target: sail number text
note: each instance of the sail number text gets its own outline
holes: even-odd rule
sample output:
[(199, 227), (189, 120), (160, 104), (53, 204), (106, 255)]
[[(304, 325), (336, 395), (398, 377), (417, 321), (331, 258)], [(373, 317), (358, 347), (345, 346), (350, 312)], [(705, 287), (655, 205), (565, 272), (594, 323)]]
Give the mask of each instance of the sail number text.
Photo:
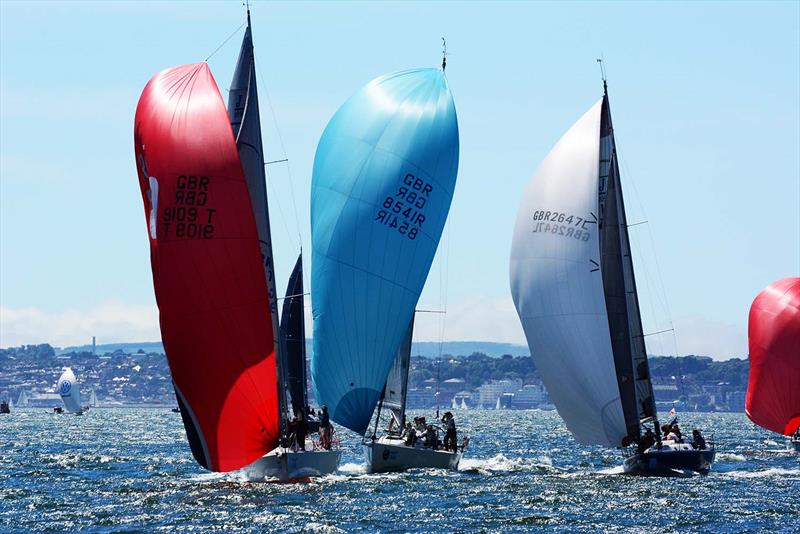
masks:
[(401, 234), (412, 240), (416, 238), (426, 218), (423, 212), (433, 188), (431, 184), (408, 172), (398, 186), (397, 191), (393, 196), (387, 196), (384, 200), (374, 219), (376, 222), (397, 230)]
[(589, 231), (586, 226), (596, 224), (596, 222), (574, 215), (556, 211), (537, 210), (533, 214), (534, 225), (533, 230), (534, 233), (549, 233), (575, 239), (585, 241), (589, 240)]
[(174, 237), (180, 238), (209, 239), (213, 238), (215, 228), (214, 223), (214, 217), (216, 209), (207, 207), (210, 178), (205, 176), (180, 175), (177, 180), (173, 207), (164, 207), (162, 221), (165, 237), (169, 237), (172, 230)]

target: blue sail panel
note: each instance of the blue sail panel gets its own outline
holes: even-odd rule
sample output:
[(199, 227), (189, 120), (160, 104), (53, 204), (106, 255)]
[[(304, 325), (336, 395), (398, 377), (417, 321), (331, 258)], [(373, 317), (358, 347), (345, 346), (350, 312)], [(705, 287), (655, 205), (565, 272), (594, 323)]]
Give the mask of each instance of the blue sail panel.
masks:
[(455, 186), (458, 163), (459, 141), (455, 106), (443, 71), (436, 69), (417, 69), (386, 75), (373, 80), (348, 99), (329, 122), (318, 145), (313, 168), (311, 203), (312, 250), (312, 291), (314, 330), (314, 353), (311, 366), (312, 384), (319, 403), (328, 405), (333, 420), (359, 433), (365, 432), (424, 285), (443, 230)]

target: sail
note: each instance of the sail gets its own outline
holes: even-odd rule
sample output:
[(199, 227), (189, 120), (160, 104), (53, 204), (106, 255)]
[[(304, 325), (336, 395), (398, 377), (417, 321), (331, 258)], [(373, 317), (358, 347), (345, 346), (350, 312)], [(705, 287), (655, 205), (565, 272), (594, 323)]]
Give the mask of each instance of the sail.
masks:
[(655, 406), (640, 313), (619, 169), (608, 96), (604, 95), (603, 101), (600, 137), (599, 206), (598, 229), (601, 254), (600, 270), (602, 278), (618, 384), (628, 436), (640, 437), (641, 423), (655, 417)]
[(407, 332), (399, 348), (394, 362), (387, 378), (382, 402), (384, 407), (390, 409), (399, 425), (400, 430), (405, 426), (405, 413), (407, 392), (413, 334), (414, 319), (412, 313), (412, 318), (408, 326)]
[(305, 344), (303, 271), (301, 254), (298, 258), (289, 280), (283, 305), (280, 327), (280, 335), (284, 345), (283, 350), (286, 358), (287, 368), (288, 387), (293, 411), (304, 413), (307, 397), (306, 356)]
[(458, 130), (455, 106), (443, 71), (435, 69), (417, 69), (382, 76), (368, 83), (341, 106), (325, 129), (318, 146), (313, 169), (311, 207), (314, 350), (311, 368), (312, 382), (318, 402), (328, 405), (333, 420), (361, 434), (366, 430), (428, 274), (443, 229), (454, 190), (458, 163)]
[(800, 429), (800, 278), (786, 278), (773, 283), (758, 295), (753, 302), (749, 314), (749, 379), (745, 407), (746, 414), (755, 423), (769, 430), (791, 436)]
[(17, 405), (19, 407), (26, 407), (29, 405), (29, 401), (27, 393), (27, 391), (23, 389), (20, 393), (18, 398)]
[(228, 471), (245, 467), (275, 447), (279, 436), (275, 357), (269, 297), (260, 256), (257, 230), (248, 189), (222, 97), (206, 62), (165, 69), (150, 80), (141, 95), (135, 117), (135, 149), (139, 180), (148, 228), (154, 289), (159, 309), (161, 333), (187, 435), (193, 455), (202, 466), (215, 471)]
[(600, 131), (603, 102), (602, 98), (562, 137), (540, 165), (524, 194), (519, 210), (513, 236), (510, 264), (511, 291), (535, 365), (559, 413), (579, 443), (619, 446), (628, 434), (615, 367), (602, 274), (600, 270), (601, 254), (598, 228), (600, 156)]
[(278, 400), (281, 436), (286, 434), (286, 391), (285, 360), (280, 343), (277, 306), (277, 288), (275, 278), (265, 169), (256, 78), (256, 71), (249, 11), (248, 9), (247, 24), (229, 93), (228, 104), (228, 112), (248, 190), (257, 229), (265, 280), (269, 291), (272, 335), (277, 366), (279, 395)]
[(57, 383), (57, 390), (68, 412), (73, 413), (77, 413), (81, 411), (81, 401), (79, 385), (71, 368), (64, 368), (64, 369)]

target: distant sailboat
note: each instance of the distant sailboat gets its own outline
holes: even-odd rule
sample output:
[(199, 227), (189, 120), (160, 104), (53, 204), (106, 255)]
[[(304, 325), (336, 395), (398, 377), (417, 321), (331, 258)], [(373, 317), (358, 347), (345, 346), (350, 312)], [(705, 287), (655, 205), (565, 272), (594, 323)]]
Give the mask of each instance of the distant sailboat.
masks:
[[(713, 462), (715, 450), (693, 450), (689, 444), (661, 442), (640, 314), (608, 96), (605, 90), (602, 98), (574, 124), (544, 159), (524, 194), (514, 230), (510, 267), (511, 292), (536, 366), (561, 417), (579, 443), (624, 447), (635, 441), (641, 448), (625, 460), (625, 471), (653, 473), (674, 468), (706, 472)], [(644, 434), (643, 425), (652, 425), (658, 435)]]
[(499, 396), (498, 396), (496, 401), (495, 410), (500, 410), (501, 408), (501, 401)]
[(461, 402), (461, 409), (464, 410), (468, 410), (468, 407), (465, 401), (465, 398), (462, 397)]
[(789, 436), (789, 448), (800, 453), (800, 277), (781, 279), (772, 284), (758, 295), (752, 303), (749, 316), (749, 379), (745, 407), (746, 414), (753, 422), (766, 429)]
[(68, 412), (80, 415), (84, 412), (81, 403), (80, 388), (77, 380), (71, 368), (66, 367), (63, 371), (57, 383), (57, 390)]
[(330, 471), (330, 462), (319, 462), (315, 452), (295, 452), (287, 448), (288, 413), (286, 367), (279, 333), (275, 282), (249, 9), (246, 29), (226, 108), (206, 62), (175, 67), (158, 73), (145, 87), (138, 105), (135, 122), (135, 152), (150, 241), (154, 288), (159, 307), (162, 338), (173, 379), (176, 395), (192, 453), (200, 465), (212, 471), (232, 471), (260, 462), (260, 473), (282, 479), (311, 476)]
[(98, 402), (96, 394), (95, 389), (92, 389), (90, 393), (89, 401), (88, 406), (93, 408), (97, 407)]
[(451, 401), (451, 409), (455, 409), (454, 410), (458, 408), (456, 401), (455, 395)]
[[(414, 310), (429, 271), (447, 217), (455, 185), (458, 162), (458, 129), (454, 102), (442, 69), (415, 69), (382, 76), (368, 83), (344, 103), (328, 124), (319, 143), (314, 163), (311, 204), (314, 347), (311, 372), (316, 399), (330, 407), (331, 419), (364, 436), (384, 391), (392, 398), (403, 395), (387, 381), (393, 366), (410, 355), (410, 346), (400, 349), (412, 331)], [(378, 441), (370, 435), (365, 442), (368, 470), (383, 469), (370, 461), (370, 447)], [(384, 403), (395, 402), (384, 396)]]
[(20, 393), (18, 397), (17, 406), (20, 407), (28, 407), (29, 405), (29, 399), (27, 393), (27, 391), (23, 389)]

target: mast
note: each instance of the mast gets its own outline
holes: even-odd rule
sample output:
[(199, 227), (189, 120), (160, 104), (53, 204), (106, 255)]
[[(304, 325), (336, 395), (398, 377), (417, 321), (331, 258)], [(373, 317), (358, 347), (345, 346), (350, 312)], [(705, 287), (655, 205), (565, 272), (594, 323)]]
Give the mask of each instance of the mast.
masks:
[(600, 235), (601, 267), (611, 341), (625, 422), (629, 437), (640, 438), (642, 423), (653, 421), (658, 431), (658, 424), (637, 291), (616, 148), (605, 77), (601, 119), (599, 200), (600, 213), (599, 222)]
[(283, 446), (287, 436), (288, 410), (286, 364), (283, 345), (280, 341), (276, 287), (266, 182), (265, 164), (258, 102), (255, 61), (254, 56), (249, 5), (247, 11), (247, 25), (229, 94), (228, 109), (232, 127), (249, 191), (257, 228), (265, 277), (269, 293), (270, 308), (277, 380), (280, 440)]

